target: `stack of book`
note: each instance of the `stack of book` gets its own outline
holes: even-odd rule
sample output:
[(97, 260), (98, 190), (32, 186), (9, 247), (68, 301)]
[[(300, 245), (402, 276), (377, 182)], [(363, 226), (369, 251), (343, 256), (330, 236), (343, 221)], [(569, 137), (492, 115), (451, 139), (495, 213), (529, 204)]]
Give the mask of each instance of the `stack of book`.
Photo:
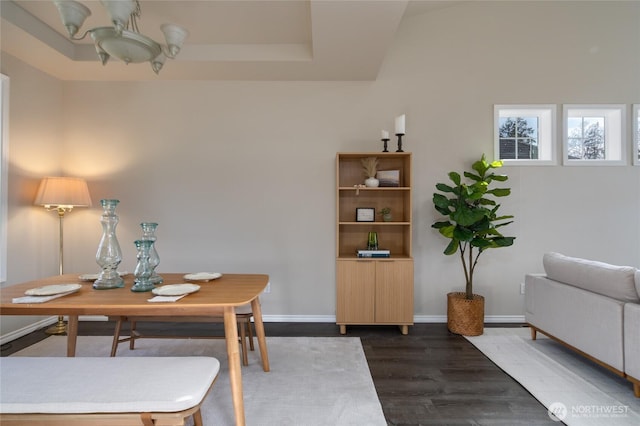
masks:
[(390, 257), (390, 251), (385, 249), (374, 250), (358, 249), (357, 252), (358, 257), (386, 258)]

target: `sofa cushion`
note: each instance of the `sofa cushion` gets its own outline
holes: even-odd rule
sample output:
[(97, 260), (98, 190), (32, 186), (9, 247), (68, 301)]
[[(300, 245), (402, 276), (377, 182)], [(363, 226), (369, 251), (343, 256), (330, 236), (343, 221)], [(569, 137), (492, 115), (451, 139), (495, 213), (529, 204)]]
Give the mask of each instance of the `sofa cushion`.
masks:
[(619, 300), (625, 302), (640, 302), (639, 293), (636, 289), (636, 282), (637, 270), (629, 266), (617, 266), (601, 262), (565, 256), (559, 253), (550, 252), (543, 255), (543, 264), (548, 278)]

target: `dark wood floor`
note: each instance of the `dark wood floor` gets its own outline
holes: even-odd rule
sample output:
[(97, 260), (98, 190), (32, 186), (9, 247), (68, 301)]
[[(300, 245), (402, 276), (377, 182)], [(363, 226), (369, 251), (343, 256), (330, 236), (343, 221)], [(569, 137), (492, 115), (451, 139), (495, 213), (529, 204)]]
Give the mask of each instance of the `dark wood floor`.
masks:
[[(348, 326), (347, 335), (360, 337), (363, 345), (373, 379), (388, 425), (557, 425), (561, 424), (550, 419), (545, 408), (514, 380), (497, 367), (463, 337), (449, 333), (445, 324), (418, 324), (411, 327), (408, 336), (401, 335), (397, 327), (375, 326)], [(265, 323), (267, 336), (340, 336), (336, 324), (312, 323)], [(42, 329), (2, 346), (2, 356), (6, 356), (47, 337)], [(114, 324), (109, 322), (80, 322), (79, 335), (112, 335)], [(206, 335), (205, 328), (212, 324), (171, 324), (171, 334)], [(158, 334), (166, 330), (166, 324), (140, 324), (137, 329)], [(215, 333), (223, 333), (220, 327)]]

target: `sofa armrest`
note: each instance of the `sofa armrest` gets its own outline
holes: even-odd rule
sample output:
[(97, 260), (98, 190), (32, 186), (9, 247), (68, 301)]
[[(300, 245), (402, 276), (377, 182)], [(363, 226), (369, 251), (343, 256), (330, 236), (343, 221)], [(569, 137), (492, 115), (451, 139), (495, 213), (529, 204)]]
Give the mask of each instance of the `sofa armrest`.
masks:
[(620, 371), (624, 371), (623, 324), (623, 302), (576, 287), (552, 280), (541, 274), (526, 274), (525, 279), (525, 318), (526, 322), (583, 352)]
[(624, 309), (624, 345), (625, 367), (625, 373), (640, 381), (640, 304), (626, 303)]

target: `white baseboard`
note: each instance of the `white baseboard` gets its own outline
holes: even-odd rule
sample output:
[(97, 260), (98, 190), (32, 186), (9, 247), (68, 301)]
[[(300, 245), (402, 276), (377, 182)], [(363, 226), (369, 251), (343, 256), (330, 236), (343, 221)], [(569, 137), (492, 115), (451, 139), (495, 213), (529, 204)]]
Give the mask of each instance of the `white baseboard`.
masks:
[(0, 336), (0, 345), (3, 345), (16, 339), (35, 331), (48, 326), (57, 322), (57, 317), (50, 317), (31, 324), (25, 327), (21, 328)]
[[(263, 315), (263, 322), (290, 322), (327, 323), (335, 323), (335, 316), (331, 315)], [(493, 316), (485, 316), (485, 323), (525, 323), (524, 315), (495, 315)], [(416, 315), (414, 318), (414, 323), (446, 323), (447, 319), (446, 315)], [(80, 316), (79, 321), (107, 321), (107, 316)]]
[[(335, 323), (335, 316), (331, 315), (263, 315), (263, 321), (268, 322), (331, 323)], [(44, 327), (52, 324), (57, 321), (57, 317), (50, 317), (4, 335), (0, 336), (0, 344), (4, 344)], [(493, 315), (491, 316), (485, 316), (485, 323), (525, 323), (524, 315)], [(447, 323), (446, 315), (416, 315), (414, 318), (414, 323)], [(108, 321), (106, 316), (93, 315), (95, 316), (80, 316), (78, 321)]]

